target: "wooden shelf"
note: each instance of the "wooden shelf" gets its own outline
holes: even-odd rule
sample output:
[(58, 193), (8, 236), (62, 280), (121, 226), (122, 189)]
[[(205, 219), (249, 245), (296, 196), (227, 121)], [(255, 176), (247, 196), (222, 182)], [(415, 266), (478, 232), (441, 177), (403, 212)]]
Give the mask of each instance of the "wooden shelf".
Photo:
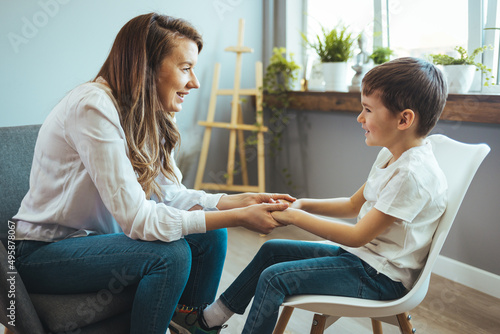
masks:
[[(442, 120), (460, 121), (469, 122), (500, 124), (500, 95), (464, 94), (449, 94), (448, 99), (441, 117)], [(293, 110), (310, 111), (337, 112), (350, 112), (359, 113), (361, 110), (361, 98), (360, 93), (326, 92), (299, 91), (290, 92), (291, 104), (289, 108)], [(268, 102), (272, 102), (272, 97), (266, 94), (265, 98)]]

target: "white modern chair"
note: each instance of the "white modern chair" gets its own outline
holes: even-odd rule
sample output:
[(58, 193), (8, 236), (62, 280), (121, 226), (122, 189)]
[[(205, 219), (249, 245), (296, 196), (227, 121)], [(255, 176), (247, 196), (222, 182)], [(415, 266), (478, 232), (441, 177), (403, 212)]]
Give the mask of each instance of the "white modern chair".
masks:
[(300, 295), (288, 297), (283, 304), (283, 310), (273, 334), (282, 334), (295, 307), (316, 313), (314, 317), (310, 334), (316, 334), (323, 333), (325, 329), (342, 317), (367, 317), (372, 319), (373, 334), (382, 334), (382, 322), (398, 326), (403, 334), (415, 333), (416, 329), (414, 329), (410, 321), (411, 317), (408, 312), (420, 304), (427, 293), (432, 269), (439, 254), (469, 186), (477, 170), (491, 149), (487, 144), (466, 144), (451, 139), (443, 135), (429, 135), (432, 144), (434, 153), (441, 168), (445, 173), (448, 183), (448, 203), (447, 208), (441, 219), (434, 236), (426, 264), (412, 289), (400, 299), (387, 301), (381, 301), (344, 297), (320, 295)]

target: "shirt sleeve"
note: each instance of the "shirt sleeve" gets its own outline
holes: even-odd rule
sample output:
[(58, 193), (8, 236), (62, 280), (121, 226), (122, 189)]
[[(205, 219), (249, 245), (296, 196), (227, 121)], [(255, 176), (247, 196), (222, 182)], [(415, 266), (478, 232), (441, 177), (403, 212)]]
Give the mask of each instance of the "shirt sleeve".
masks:
[(160, 187), (162, 195), (162, 202), (169, 206), (170, 206), (185, 210), (189, 210), (196, 205), (200, 205), (204, 211), (218, 211), (217, 207), (216, 207), (220, 199), (224, 195), (223, 193), (217, 194), (209, 194), (200, 190), (187, 189), (182, 183), (182, 174), (175, 162), (173, 155), (172, 154), (173, 170), (179, 181), (178, 183), (170, 180), (163, 175), (161, 175), (156, 179)]
[(395, 218), (410, 222), (421, 212), (430, 198), (427, 192), (422, 190), (414, 175), (405, 169), (397, 169), (391, 178), (379, 193), (374, 207), (378, 210)]
[[(166, 204), (175, 204), (180, 200), (161, 203), (146, 199), (146, 195), (138, 181), (127, 154), (128, 148), (123, 130), (120, 124), (118, 113), (110, 97), (104, 92), (100, 90), (95, 90), (85, 96), (67, 117), (65, 127), (65, 136), (68, 142), (77, 151), (88, 174), (96, 188), (104, 204), (120, 226), (126, 235), (134, 239), (172, 241), (191, 233), (202, 233), (206, 231), (204, 211), (187, 211), (179, 209)], [(184, 202), (189, 202), (187, 193), (184, 197)]]

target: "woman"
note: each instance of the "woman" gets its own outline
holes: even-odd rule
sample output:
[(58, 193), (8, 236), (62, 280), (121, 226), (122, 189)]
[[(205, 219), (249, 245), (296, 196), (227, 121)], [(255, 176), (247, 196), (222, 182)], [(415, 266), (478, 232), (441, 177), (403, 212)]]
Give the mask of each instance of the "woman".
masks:
[(182, 103), (190, 90), (200, 87), (193, 70), (202, 47), (202, 38), (192, 26), (183, 20), (151, 13), (133, 18), (119, 32), (108, 57), (94, 81), (75, 88), (55, 107), (41, 127), (35, 150), (29, 190), (16, 216), (17, 267), (29, 291), (36, 293), (82, 293), (107, 288), (118, 272), (126, 285), (138, 285), (131, 318), (131, 333), (165, 333), (177, 303), (196, 306), (213, 301), (219, 282), (226, 250), (226, 227), (241, 226), (262, 233), (268, 233), (279, 225), (271, 216), (270, 211), (286, 209), (287, 205), (275, 202), (279, 199), (295, 200), (287, 195), (254, 194), (216, 195), (187, 189), (180, 183), (182, 176), (173, 159), (173, 151), (180, 137), (172, 115), (182, 109)]

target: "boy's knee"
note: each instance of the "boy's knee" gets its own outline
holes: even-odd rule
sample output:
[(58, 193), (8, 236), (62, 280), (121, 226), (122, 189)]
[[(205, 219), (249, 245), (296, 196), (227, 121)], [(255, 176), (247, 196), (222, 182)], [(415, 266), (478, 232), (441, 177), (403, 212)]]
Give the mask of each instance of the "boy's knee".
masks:
[(275, 254), (279, 254), (283, 252), (284, 242), (283, 240), (276, 239), (278, 240), (270, 240), (265, 242), (261, 247), (258, 252), (256, 256), (260, 257), (261, 258), (273, 258)]
[(263, 245), (262, 245), (260, 250), (262, 251), (269, 252), (274, 251), (275, 249), (279, 249), (283, 246), (283, 242), (285, 241), (278, 239), (274, 239), (266, 241)]

